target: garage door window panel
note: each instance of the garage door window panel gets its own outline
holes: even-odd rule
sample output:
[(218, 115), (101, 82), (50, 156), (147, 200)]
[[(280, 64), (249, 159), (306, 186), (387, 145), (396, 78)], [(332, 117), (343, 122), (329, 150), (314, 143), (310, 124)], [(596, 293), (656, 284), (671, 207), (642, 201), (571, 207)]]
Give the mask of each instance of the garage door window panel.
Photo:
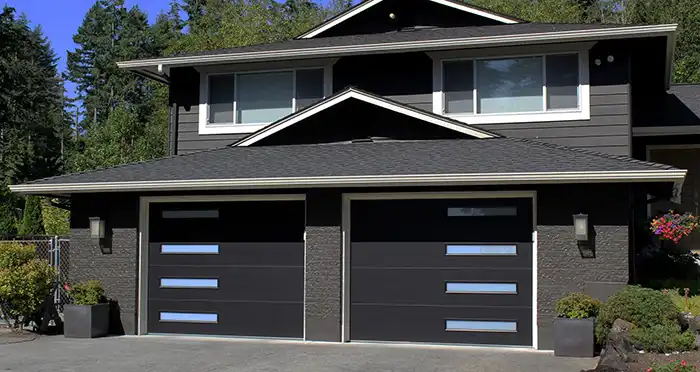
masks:
[(517, 294), (517, 283), (485, 283), (463, 282), (447, 282), (445, 285), (445, 293), (464, 294)]
[(466, 320), (445, 320), (445, 331), (472, 332), (517, 332), (517, 322), (509, 321), (488, 321)]

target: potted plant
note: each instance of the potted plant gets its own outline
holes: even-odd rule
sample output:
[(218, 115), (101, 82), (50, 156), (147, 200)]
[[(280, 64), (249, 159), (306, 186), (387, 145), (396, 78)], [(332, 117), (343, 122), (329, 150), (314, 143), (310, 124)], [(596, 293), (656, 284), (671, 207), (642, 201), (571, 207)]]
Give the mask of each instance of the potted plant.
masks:
[(91, 280), (83, 283), (76, 284), (71, 288), (67, 283), (64, 287), (72, 300), (72, 304), (68, 304), (64, 306), (64, 336), (71, 338), (90, 338), (101, 337), (107, 335), (109, 327), (109, 306), (104, 295), (104, 291), (99, 281), (95, 280)]
[(570, 293), (557, 301), (556, 308), (558, 316), (555, 320), (554, 325), (554, 347), (556, 356), (579, 357), (594, 357), (594, 331), (595, 319), (601, 306), (601, 302), (583, 293)]

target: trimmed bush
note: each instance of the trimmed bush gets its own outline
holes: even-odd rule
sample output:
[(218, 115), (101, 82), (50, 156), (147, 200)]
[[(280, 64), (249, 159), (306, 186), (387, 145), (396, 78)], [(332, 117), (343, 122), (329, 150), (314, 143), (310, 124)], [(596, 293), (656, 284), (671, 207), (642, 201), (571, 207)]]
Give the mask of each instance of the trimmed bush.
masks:
[(659, 291), (654, 290), (637, 286), (628, 286), (623, 289), (608, 299), (601, 307), (596, 323), (596, 337), (598, 342), (602, 344), (606, 339), (614, 321), (619, 318), (630, 322), (641, 328), (650, 327), (655, 325), (678, 324), (679, 312), (669, 296)]
[(73, 301), (74, 304), (81, 305), (94, 305), (106, 302), (106, 299), (104, 295), (104, 290), (98, 280), (92, 280), (77, 284), (70, 288), (69, 288), (68, 292)]
[(42, 216), (44, 228), (47, 235), (66, 235), (70, 234), (70, 211), (53, 206), (46, 200), (42, 204)]
[(36, 196), (26, 196), (25, 207), (18, 233), (21, 235), (43, 235), (45, 232), (43, 225), (41, 206), (41, 198)]
[(630, 338), (633, 344), (639, 349), (651, 352), (669, 353), (675, 351), (684, 351), (693, 350), (695, 343), (695, 336), (693, 332), (689, 330), (682, 332), (678, 324), (669, 323), (665, 324), (654, 325), (650, 327), (642, 327), (635, 328), (630, 331)]
[(50, 291), (52, 283), (55, 278), (55, 271), (47, 262), (36, 259), (35, 247), (31, 245), (23, 245), (15, 243), (0, 243), (0, 315), (14, 328), (20, 328), (22, 325), (20, 321), (22, 317), (29, 317), (38, 310), (43, 303), (45, 297)]
[(574, 293), (570, 293), (558, 300), (556, 304), (556, 311), (560, 317), (577, 319), (584, 318), (589, 318), (597, 316), (602, 302), (585, 294), (576, 292)]

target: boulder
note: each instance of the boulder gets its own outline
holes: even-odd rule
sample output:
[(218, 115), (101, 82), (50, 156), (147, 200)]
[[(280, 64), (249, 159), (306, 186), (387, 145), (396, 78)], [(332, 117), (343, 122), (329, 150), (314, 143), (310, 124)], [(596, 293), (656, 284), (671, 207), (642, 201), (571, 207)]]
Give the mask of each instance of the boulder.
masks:
[(594, 369), (589, 370), (585, 371), (583, 370), (580, 372), (626, 372), (623, 370), (612, 367), (604, 366), (599, 366)]
[[(633, 362), (637, 360), (636, 351), (629, 337), (629, 332), (635, 325), (621, 319), (616, 319), (612, 327), (600, 356), (598, 367), (595, 371), (614, 371), (615, 369), (625, 371), (627, 363)], [(600, 367), (607, 367), (607, 370), (599, 370)]]

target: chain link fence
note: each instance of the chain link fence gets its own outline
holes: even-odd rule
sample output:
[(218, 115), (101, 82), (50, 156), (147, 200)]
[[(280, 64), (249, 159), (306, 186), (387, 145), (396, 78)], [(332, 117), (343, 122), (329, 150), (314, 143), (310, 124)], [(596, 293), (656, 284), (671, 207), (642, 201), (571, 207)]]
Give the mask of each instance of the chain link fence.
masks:
[(47, 261), (56, 271), (57, 275), (56, 280), (59, 284), (58, 289), (54, 294), (54, 300), (59, 312), (63, 310), (63, 304), (67, 303), (68, 299), (67, 294), (63, 288), (62, 283), (66, 282), (68, 277), (70, 240), (68, 237), (54, 236), (0, 236), (0, 244), (9, 242), (35, 246), (38, 258)]

